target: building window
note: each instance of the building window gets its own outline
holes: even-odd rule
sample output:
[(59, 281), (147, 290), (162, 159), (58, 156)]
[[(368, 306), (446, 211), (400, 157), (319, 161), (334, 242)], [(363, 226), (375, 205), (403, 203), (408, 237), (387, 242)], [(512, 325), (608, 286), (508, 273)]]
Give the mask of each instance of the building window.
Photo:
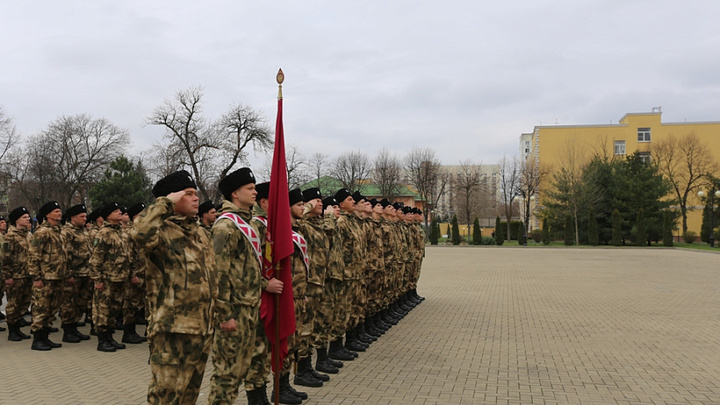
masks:
[(615, 140), (617, 141), (614, 141), (614, 155), (626, 155), (626, 148), (625, 141), (623, 140), (619, 141)]
[(637, 132), (638, 136), (638, 142), (650, 142), (651, 140), (651, 128), (638, 128)]
[(530, 141), (525, 141), (525, 154), (529, 154), (530, 152)]
[(643, 163), (649, 164), (651, 161), (651, 156), (650, 152), (638, 152), (638, 155), (640, 159)]

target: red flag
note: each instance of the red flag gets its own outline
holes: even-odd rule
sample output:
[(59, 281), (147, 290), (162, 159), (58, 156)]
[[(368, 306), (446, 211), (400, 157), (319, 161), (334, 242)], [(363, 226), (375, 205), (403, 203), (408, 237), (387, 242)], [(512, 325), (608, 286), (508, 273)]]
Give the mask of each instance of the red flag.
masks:
[[(276, 373), (288, 351), (286, 339), (296, 331), (292, 284), (291, 256), (294, 250), (289, 202), (287, 172), (285, 153), (282, 114), (282, 95), (279, 91), (275, 142), (271, 173), (270, 187), (268, 199), (267, 250), (270, 255), (269, 260), (272, 265), (269, 274), (270, 278), (274, 277), (284, 282), (283, 291), (279, 296), (262, 291), (261, 316), (264, 322), (266, 334), (271, 344), (273, 356), (272, 367)], [(281, 69), (278, 74), (278, 81), (281, 90), (282, 76)]]

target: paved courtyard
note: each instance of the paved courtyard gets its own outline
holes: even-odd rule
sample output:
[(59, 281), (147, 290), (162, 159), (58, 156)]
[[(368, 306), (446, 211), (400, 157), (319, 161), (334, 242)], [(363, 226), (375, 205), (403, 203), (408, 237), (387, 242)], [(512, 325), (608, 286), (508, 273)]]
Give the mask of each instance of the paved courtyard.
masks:
[[(428, 298), (356, 360), (349, 363), (322, 388), (307, 388), (310, 404), (720, 404), (720, 254), (667, 249), (497, 248), (445, 247), (428, 247), (418, 292)], [(29, 350), (30, 342), (7, 342), (5, 331), (0, 334), (0, 404), (143, 404), (149, 376), (146, 345), (136, 345), (110, 355), (94, 351), (96, 341), (65, 345), (46, 353)], [(200, 403), (205, 403), (212, 366), (209, 362)], [(247, 403), (242, 393), (238, 404)], [(60, 333), (52, 336), (58, 342)]]

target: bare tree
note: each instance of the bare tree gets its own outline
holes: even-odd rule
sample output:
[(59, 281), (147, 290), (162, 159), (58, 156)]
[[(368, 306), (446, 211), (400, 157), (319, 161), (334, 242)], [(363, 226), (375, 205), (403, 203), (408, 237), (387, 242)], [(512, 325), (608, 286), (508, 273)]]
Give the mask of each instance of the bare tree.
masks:
[(695, 133), (692, 132), (682, 137), (671, 136), (652, 145), (651, 154), (653, 160), (664, 177), (671, 183), (677, 204), (680, 206), (683, 232), (687, 231), (688, 198), (694, 194), (707, 175), (717, 175), (719, 168), (708, 147), (702, 143)]
[(374, 182), (378, 187), (381, 195), (387, 198), (392, 202), (399, 193), (401, 188), (401, 174), (402, 168), (399, 159), (395, 156), (390, 154), (388, 150), (383, 148), (374, 159), (373, 166), (372, 178)]
[(311, 180), (316, 182), (316, 184), (323, 194), (333, 193), (336, 190), (330, 190), (331, 184), (325, 178), (330, 172), (329, 156), (320, 152), (316, 152), (307, 160), (306, 165)]
[(423, 149), (415, 147), (405, 158), (404, 165), (408, 183), (416, 189), (419, 195), (424, 202), (423, 216), (426, 228), (428, 224), (428, 212), (436, 207), (440, 198), (445, 192), (448, 186), (450, 176), (442, 167), (441, 163), (435, 156), (435, 152), (430, 148)]
[[(239, 104), (234, 106), (215, 123), (213, 130), (218, 133), (214, 138), (218, 140), (217, 156), (213, 157), (219, 170), (213, 172), (219, 173), (216, 180), (223, 179), (239, 163), (247, 161), (247, 147), (252, 146), (255, 151), (264, 151), (272, 149), (274, 140), (271, 130), (262, 115), (246, 105)], [(220, 192), (216, 190), (214, 194), (217, 201), (220, 197)]]
[(523, 206), (524, 223), (526, 232), (529, 231), (529, 224), (531, 209), (532, 198), (537, 194), (540, 185), (542, 181), (548, 174), (548, 170), (543, 166), (531, 160), (527, 160), (522, 162), (519, 175), (520, 175), (518, 191), (519, 194), (523, 199), (524, 208)]
[(129, 138), (127, 131), (117, 127), (105, 119), (93, 119), (86, 115), (64, 116), (53, 121), (43, 132), (28, 139), (24, 154), (18, 156), (16, 162), (17, 166), (13, 172), (13, 177), (16, 185), (29, 204), (37, 209), (41, 204), (49, 200), (57, 200), (62, 204), (68, 206), (77, 201), (86, 201), (88, 192), (91, 186), (100, 179), (110, 162), (125, 151)]
[(513, 211), (513, 200), (519, 195), (520, 183), (520, 165), (517, 158), (508, 159), (507, 156), (504, 156), (499, 163), (499, 176), (501, 196), (505, 217), (507, 221), (507, 225), (506, 240), (510, 240), (511, 235), (510, 228)]
[(369, 158), (364, 154), (358, 151), (353, 151), (339, 156), (334, 162), (332, 173), (341, 183), (344, 187), (351, 191), (362, 191), (363, 181), (369, 178), (370, 168)]
[(15, 145), (18, 140), (18, 136), (17, 131), (12, 119), (7, 116), (2, 106), (0, 106), (0, 164), (4, 163), (4, 159), (9, 150)]
[[(296, 145), (286, 145), (286, 162), (288, 185), (290, 189), (296, 188), (301, 186), (309, 181), (310, 177), (306, 169), (306, 164), (304, 156)], [(261, 171), (264, 177), (268, 179), (271, 179), (272, 164), (273, 154), (268, 154), (265, 158)]]
[(460, 169), (452, 178), (451, 186), (456, 194), (456, 211), (459, 215), (458, 219), (466, 224), (469, 230), (474, 217), (478, 215), (479, 211), (479, 199), (481, 192), (481, 187), (484, 182), (485, 175), (480, 171), (480, 166), (473, 164), (470, 160), (460, 161)]

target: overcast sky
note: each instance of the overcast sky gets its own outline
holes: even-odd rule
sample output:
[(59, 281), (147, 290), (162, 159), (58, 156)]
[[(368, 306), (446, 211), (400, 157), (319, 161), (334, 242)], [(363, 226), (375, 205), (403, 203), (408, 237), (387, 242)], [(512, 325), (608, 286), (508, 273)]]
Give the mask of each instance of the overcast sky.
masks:
[(286, 145), (297, 145), (306, 156), (319, 151), (333, 157), (353, 149), (372, 154), (384, 146), (400, 156), (416, 146), (433, 148), (445, 165), (469, 159), (477, 163), (495, 163), (504, 155), (517, 155), (519, 135), (538, 125), (615, 123), (626, 113), (648, 111), (662, 105), (663, 122), (720, 121), (720, 1), (625, 1), (541, 0), (513, 1), (338, 1), (90, 1), (5, 1), (0, 9), (0, 102), (23, 136), (35, 134), (61, 115), (87, 114), (106, 118), (131, 132), (133, 154), (149, 149), (163, 134), (159, 128), (142, 126), (152, 110), (179, 90), (203, 86), (206, 117), (217, 118), (236, 102), (249, 105), (262, 112), (274, 127), (277, 90), (275, 74), (281, 67), (287, 76), (283, 87)]

